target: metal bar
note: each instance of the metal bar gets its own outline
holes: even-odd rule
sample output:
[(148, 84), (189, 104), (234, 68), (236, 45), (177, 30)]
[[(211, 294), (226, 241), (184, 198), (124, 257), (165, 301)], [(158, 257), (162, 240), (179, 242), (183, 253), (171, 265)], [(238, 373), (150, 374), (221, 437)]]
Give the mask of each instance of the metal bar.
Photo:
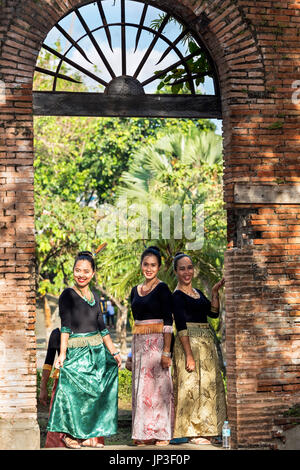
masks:
[[(170, 46), (172, 46), (175, 52), (181, 60), (170, 68), (171, 71), (173, 67), (177, 65), (181, 65), (181, 64), (185, 67), (188, 77), (189, 75), (189, 80), (191, 80), (191, 74), (188, 66), (186, 62), (188, 60), (198, 54), (201, 50), (200, 46), (199, 49), (185, 58), (175, 45), (166, 37), (161, 33), (159, 33), (151, 28), (147, 27), (148, 26), (143, 26), (143, 29), (157, 35)], [(130, 27), (139, 28), (139, 26), (133, 23), (126, 23), (126, 25)], [(150, 78), (149, 83), (157, 78), (162, 75), (163, 75), (163, 73), (159, 75), (156, 75)], [(121, 26), (121, 23), (111, 23), (110, 26), (113, 27), (117, 26)], [(192, 89), (195, 94), (195, 92), (193, 82), (192, 83)], [(103, 27), (105, 26), (102, 26), (96, 29), (97, 30), (103, 29)], [(79, 39), (80, 41), (84, 36)], [(147, 84), (148, 80), (147, 83), (145, 82), (143, 83)]]
[(85, 52), (84, 51), (70, 35), (57, 23), (55, 26), (66, 38), (80, 53), (86, 60), (92, 64), (92, 63), (88, 58)]
[(52, 71), (49, 71), (45, 69), (39, 67), (35, 67), (35, 71), (41, 73), (45, 74), (59, 78), (72, 82), (77, 83), (83, 83), (81, 82), (76, 80), (71, 77), (65, 76), (67, 75), (57, 73)]
[(148, 58), (152, 51), (156, 43), (159, 38), (160, 33), (161, 33), (169, 20), (170, 16), (171, 15), (167, 14), (164, 19), (161, 25), (151, 43), (143, 58), (135, 72), (133, 76), (135, 78), (137, 78), (143, 67)]
[(195, 52), (186, 57), (182, 60), (182, 59), (170, 66), (159, 72), (143, 82), (142, 83), (143, 87), (144, 86), (148, 84), (167, 73), (175, 68), (180, 65), (189, 60), (195, 56), (199, 53), (199, 51), (195, 51)]
[(100, 48), (98, 44), (88, 26), (77, 8), (75, 8), (75, 12), (77, 16), (88, 35), (91, 41), (98, 53), (100, 57), (107, 69), (112, 78), (115, 78), (115, 74), (112, 69), (104, 54)]
[(125, 0), (121, 0), (121, 39), (122, 59), (122, 75), (126, 76), (126, 31), (125, 4)]
[(105, 86), (107, 86), (107, 82), (106, 82), (92, 73), (87, 70), (74, 62), (70, 59), (51, 48), (45, 44), (43, 44), (42, 47), (58, 57), (78, 70), (85, 74), (99, 83), (100, 83)]
[(97, 1), (98, 8), (104, 27), (106, 35), (110, 48), (112, 51), (113, 52), (111, 36), (108, 24), (107, 23), (107, 22), (104, 10), (102, 5), (102, 1), (100, 0)]
[(148, 8), (148, 4), (145, 4), (143, 10), (140, 21), (139, 26), (136, 37), (135, 50), (134, 52), (136, 52), (138, 45), (141, 34), (143, 27), (145, 18)]
[(196, 118), (212, 118), (221, 119), (222, 117), (220, 98), (213, 95), (158, 95), (156, 94), (136, 96), (109, 96), (102, 93), (58, 92), (49, 92), (33, 91), (33, 114), (36, 116), (40, 115), (71, 116), (127, 117), (153, 117)]
[(177, 38), (172, 44), (173, 44), (173, 46), (169, 46), (163, 54), (160, 59), (157, 63), (156, 65), (157, 65), (170, 53), (173, 48), (174, 45), (175, 47), (177, 43), (184, 38), (189, 31), (190, 30), (184, 30)]
[[(143, 26), (143, 29), (159, 36), (163, 40), (171, 47), (178, 56), (180, 60), (174, 64), (144, 81), (142, 84), (144, 86), (148, 84), (157, 79), (169, 71), (170, 71), (179, 65), (183, 65), (185, 67), (190, 83), (193, 80), (188, 66), (187, 61), (200, 53), (202, 49), (199, 46), (199, 49), (185, 58), (182, 54), (172, 42), (162, 34), (146, 26)], [(76, 68), (89, 76), (103, 85), (107, 87), (107, 83), (90, 72), (76, 64), (71, 60), (45, 45), (42, 46), (52, 53), (69, 63)], [(139, 29), (139, 25), (132, 23), (127, 23), (127, 26), (134, 27)], [(121, 26), (121, 23), (113, 23), (108, 26)], [(104, 25), (94, 30), (96, 31), (104, 28)], [(213, 74), (214, 81), (217, 81), (217, 77)], [(72, 46), (71, 46), (65, 54), (68, 53)], [(82, 39), (86, 36), (82, 36), (78, 41)], [(211, 69), (215, 71), (214, 67)]]
[[(187, 81), (187, 79), (186, 77), (182, 77), (184, 78), (174, 81), (176, 82), (170, 83), (170, 87), (171, 86), (183, 83)], [(208, 75), (207, 73), (200, 73), (202, 74), (198, 74), (192, 75), (192, 79), (194, 80), (198, 78), (202, 78)]]

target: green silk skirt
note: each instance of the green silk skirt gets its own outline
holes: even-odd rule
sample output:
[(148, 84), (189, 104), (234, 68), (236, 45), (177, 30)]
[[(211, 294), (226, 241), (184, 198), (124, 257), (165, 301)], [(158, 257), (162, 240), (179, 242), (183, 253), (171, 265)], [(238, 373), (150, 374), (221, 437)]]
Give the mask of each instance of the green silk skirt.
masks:
[(48, 423), (47, 431), (65, 433), (75, 438), (84, 439), (101, 436), (108, 436), (117, 433), (118, 403), (118, 365), (103, 343), (102, 336), (98, 331), (95, 332), (70, 335), (67, 349), (66, 358), (60, 371), (58, 383)]

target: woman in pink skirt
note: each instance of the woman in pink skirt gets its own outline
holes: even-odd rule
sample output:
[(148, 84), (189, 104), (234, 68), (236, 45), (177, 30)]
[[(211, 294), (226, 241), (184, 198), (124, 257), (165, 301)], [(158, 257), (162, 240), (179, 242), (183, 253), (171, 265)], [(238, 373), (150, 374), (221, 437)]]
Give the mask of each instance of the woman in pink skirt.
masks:
[(132, 437), (136, 445), (154, 444), (158, 446), (168, 445), (172, 437), (172, 432), (174, 416), (172, 380), (170, 371), (171, 361), (171, 355), (170, 351), (172, 334), (172, 297), (168, 286), (157, 278), (161, 263), (161, 256), (158, 247), (149, 247), (143, 253), (141, 259), (141, 269), (145, 279), (143, 283), (132, 288), (130, 297), (133, 316), (135, 321), (133, 331), (132, 358)]

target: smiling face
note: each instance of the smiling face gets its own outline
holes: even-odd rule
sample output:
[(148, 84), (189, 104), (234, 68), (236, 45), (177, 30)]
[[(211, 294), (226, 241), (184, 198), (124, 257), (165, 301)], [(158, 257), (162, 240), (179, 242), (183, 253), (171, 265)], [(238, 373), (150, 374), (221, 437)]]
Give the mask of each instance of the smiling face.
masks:
[(192, 261), (186, 256), (178, 260), (177, 265), (176, 275), (179, 283), (186, 285), (186, 286), (190, 284), (194, 275), (194, 269)]
[(159, 265), (157, 257), (154, 255), (148, 255), (143, 258), (143, 260), (141, 264), (141, 269), (144, 276), (147, 281), (151, 281), (153, 279), (157, 276), (159, 269)]
[(74, 268), (73, 273), (74, 279), (76, 283), (79, 288), (83, 288), (87, 286), (91, 280), (94, 274), (94, 272), (91, 263), (87, 260), (78, 260), (75, 265)]

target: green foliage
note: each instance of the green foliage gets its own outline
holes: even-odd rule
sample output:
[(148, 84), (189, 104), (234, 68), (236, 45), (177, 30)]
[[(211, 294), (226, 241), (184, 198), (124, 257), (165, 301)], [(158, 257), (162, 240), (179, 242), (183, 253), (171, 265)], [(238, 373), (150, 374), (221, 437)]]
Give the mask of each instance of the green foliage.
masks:
[[(187, 61), (187, 69), (182, 65), (173, 69), (160, 77), (160, 82), (157, 87), (157, 93), (188, 94), (192, 91), (189, 83), (187, 70), (188, 70), (191, 75), (198, 75), (195, 81), (196, 87), (204, 83), (206, 77), (212, 77), (213, 74), (210, 66), (205, 54), (201, 52), (198, 45), (194, 41), (190, 41), (188, 46), (191, 53), (195, 52), (195, 49), (199, 49), (199, 54), (191, 58)], [(158, 74), (162, 71), (157, 70), (154, 74)]]
[(206, 120), (186, 120), (165, 119), (113, 118), (51, 117), (41, 117), (35, 119), (35, 187), (38, 195), (57, 195), (63, 200), (77, 202), (84, 205), (88, 205), (94, 197), (100, 203), (114, 201), (115, 189), (119, 182), (122, 172), (128, 169), (134, 152), (176, 126), (176, 128), (186, 134), (195, 126), (200, 129), (214, 129), (214, 124)]
[[(47, 392), (49, 400), (51, 399), (52, 391), (54, 380), (53, 378), (49, 377), (47, 384)], [(42, 371), (38, 369), (37, 372), (37, 398), (39, 397), (40, 391), (40, 387), (42, 376)]]
[(36, 192), (35, 198), (36, 255), (38, 290), (41, 295), (47, 293), (58, 294), (61, 290), (63, 286), (67, 285), (72, 275), (73, 262), (75, 254), (80, 250), (86, 249), (91, 246), (91, 239), (94, 241), (96, 215), (95, 210), (89, 207), (78, 207), (77, 203), (73, 201), (70, 202), (61, 200), (58, 195), (40, 195)]
[[(140, 280), (139, 256), (146, 245), (155, 244), (161, 249), (164, 264), (158, 276), (172, 288), (176, 285), (172, 264), (172, 258), (177, 251), (187, 251), (194, 261), (196, 270), (196, 282), (201, 289), (208, 290), (222, 276), (223, 256), (226, 245), (226, 222), (222, 199), (222, 172), (221, 137), (211, 132), (205, 132), (195, 129), (185, 136), (175, 132), (165, 136), (153, 144), (149, 144), (136, 153), (128, 171), (124, 172), (117, 192), (119, 205), (125, 199), (130, 206), (136, 204), (137, 212), (128, 219), (131, 228), (137, 223), (136, 235), (133, 230), (124, 244), (123, 240), (110, 241), (110, 246), (101, 263), (105, 281), (122, 296), (129, 292), (130, 287)], [(186, 204), (204, 204), (205, 213), (204, 236), (204, 246), (199, 250), (188, 249), (188, 240), (183, 236), (179, 239), (174, 238), (174, 233), (170, 233), (170, 237), (166, 239), (160, 238), (153, 240), (149, 239), (150, 232), (145, 229), (150, 226), (150, 213), (155, 211), (159, 212), (164, 205), (169, 207), (176, 203), (182, 207)], [(149, 209), (145, 219), (140, 224), (138, 209), (140, 204)], [(171, 213), (171, 228), (173, 225), (173, 214)]]
[(123, 369), (119, 370), (119, 386), (118, 395), (120, 400), (125, 401), (131, 401), (132, 393), (132, 373), (126, 369)]
[(299, 403), (297, 404), (296, 404), (290, 408), (285, 412), (283, 414), (284, 416), (289, 417), (300, 417), (300, 403)]
[[(207, 59), (205, 54), (195, 41), (192, 35), (187, 33), (181, 42), (186, 45), (186, 54), (189, 55), (195, 53), (195, 56), (191, 58), (187, 61), (187, 68), (182, 65), (173, 69), (160, 77), (160, 81), (157, 87), (157, 93), (188, 94), (192, 91), (189, 83), (187, 80), (190, 73), (192, 76), (199, 75), (195, 81), (196, 87), (204, 83), (206, 77), (213, 77), (213, 72)], [(152, 21), (151, 26), (154, 29), (158, 30), (165, 18), (166, 14), (162, 14)], [(173, 22), (179, 26), (182, 31), (185, 27), (178, 21), (171, 17), (168, 22)], [(159, 69), (155, 74), (162, 73)]]
[(283, 122), (281, 121), (277, 121), (273, 123), (269, 126), (268, 125), (268, 129), (272, 129), (270, 130), (277, 129), (281, 129), (283, 126)]

